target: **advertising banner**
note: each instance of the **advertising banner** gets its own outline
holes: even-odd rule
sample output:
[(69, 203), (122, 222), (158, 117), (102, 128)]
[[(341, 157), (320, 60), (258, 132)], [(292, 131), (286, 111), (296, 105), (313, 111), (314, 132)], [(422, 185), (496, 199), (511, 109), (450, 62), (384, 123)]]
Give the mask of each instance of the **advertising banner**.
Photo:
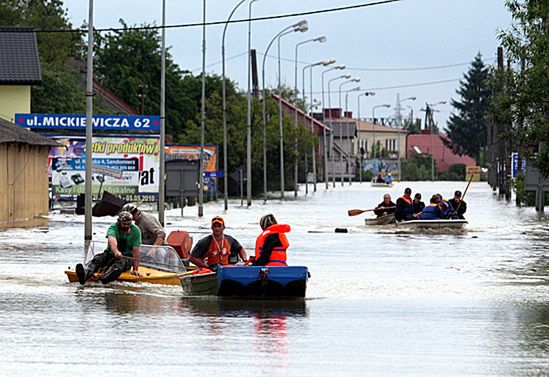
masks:
[[(204, 159), (203, 163), (204, 175), (204, 184), (207, 192), (213, 193), (217, 193), (216, 177), (221, 177), (217, 171), (217, 146), (213, 145), (204, 145)], [(195, 161), (200, 159), (200, 146), (196, 145), (168, 145), (165, 150), (165, 161), (178, 160), (182, 160)]]
[[(100, 196), (101, 192), (105, 190), (129, 202), (152, 202), (157, 201), (159, 188), (160, 144), (158, 137), (94, 137), (92, 148), (93, 153), (92, 164), (92, 192), (95, 198)], [(53, 147), (50, 152), (51, 182), (53, 196), (59, 198), (73, 198), (77, 195), (84, 193), (86, 147), (83, 138), (65, 138), (57, 141), (64, 145), (63, 147)]]
[[(68, 129), (85, 131), (86, 125), (86, 114), (15, 114), (15, 124), (25, 128), (38, 129)], [(92, 121), (92, 127), (94, 130), (115, 131), (156, 131), (160, 130), (160, 116), (150, 116), (136, 115), (132, 116), (126, 115), (94, 115)]]

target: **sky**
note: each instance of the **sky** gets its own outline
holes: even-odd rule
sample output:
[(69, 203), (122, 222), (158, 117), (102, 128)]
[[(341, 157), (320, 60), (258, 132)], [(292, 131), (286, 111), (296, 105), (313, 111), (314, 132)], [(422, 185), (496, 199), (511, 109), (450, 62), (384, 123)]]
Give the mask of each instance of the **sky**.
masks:
[[(298, 87), (301, 92), (303, 67), (329, 58), (347, 66), (345, 71), (333, 70), (324, 74), (324, 91), (327, 105), (327, 81), (346, 73), (361, 78), (361, 82), (340, 84), (344, 82), (335, 80), (331, 84), (331, 107), (339, 107), (339, 89), (344, 107), (345, 91), (359, 87), (359, 91), (348, 91), (347, 109), (357, 116), (360, 99), (360, 117), (372, 117), (373, 107), (389, 103), (392, 108), (376, 107), (375, 117), (394, 117), (397, 94), (401, 98), (418, 97), (415, 101), (409, 100), (402, 102), (403, 116), (424, 117), (425, 103), (448, 102), (436, 106), (435, 120), (442, 128), (453, 111), (450, 101), (461, 98), (455, 93), (474, 56), (480, 52), (486, 64), (494, 65), (498, 44), (498, 32), (510, 28), (512, 20), (503, 0), (404, 0), (396, 2), (374, 5), (356, 9), (252, 22), (252, 48), (257, 49), (259, 76), (261, 81), (261, 63), (268, 44), (281, 30), (304, 19), (310, 25), (306, 33), (291, 33), (280, 38), (281, 80), (286, 86), (295, 87), (295, 44), (321, 36), (328, 38), (325, 43), (305, 43), (298, 48)], [(120, 27), (119, 19), (123, 19), (128, 25), (161, 24), (162, 0), (94, 0), (94, 27), (99, 28)], [(183, 69), (198, 75), (202, 68), (202, 26), (166, 29), (166, 44), (176, 63)], [(376, 2), (371, 0), (258, 0), (252, 4), (252, 17), (263, 17), (292, 14)], [(248, 27), (246, 22), (229, 24), (225, 38), (226, 75), (244, 91), (247, 87), (247, 45)], [(166, 25), (201, 23), (203, 1), (166, 0)], [(221, 44), (223, 25), (207, 26), (206, 37), (206, 72), (222, 75)], [(206, 0), (206, 18), (208, 22), (225, 20), (240, 0)], [(65, 0), (64, 5), (74, 26), (80, 26), (88, 17), (88, 0)], [(269, 51), (265, 69), (266, 87), (276, 87), (278, 78), (277, 47), (276, 41)], [(329, 67), (313, 67), (313, 97), (320, 102), (322, 97), (321, 76)], [(249, 2), (245, 1), (234, 13), (233, 20), (247, 19)], [(306, 93), (309, 98), (309, 69), (306, 74)], [(375, 91), (375, 96), (357, 96), (367, 91)]]

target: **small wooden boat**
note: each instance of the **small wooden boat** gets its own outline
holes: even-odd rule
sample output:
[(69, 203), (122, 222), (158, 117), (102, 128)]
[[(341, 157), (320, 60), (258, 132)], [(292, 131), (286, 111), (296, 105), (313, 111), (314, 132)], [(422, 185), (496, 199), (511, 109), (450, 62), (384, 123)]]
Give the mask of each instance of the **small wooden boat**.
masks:
[(209, 296), (255, 298), (301, 298), (305, 297), (307, 283), (309, 275), (307, 267), (299, 266), (220, 266), (216, 273), (206, 269), (204, 274), (199, 271), (183, 274), (180, 278), (184, 296)]
[[(117, 280), (121, 282), (141, 283), (174, 285), (179, 285), (181, 276), (189, 272), (176, 252), (171, 246), (164, 246), (156, 247), (148, 245), (142, 245), (140, 248), (140, 255), (139, 270), (143, 276), (139, 277), (131, 274), (131, 271), (124, 271)], [(71, 283), (80, 282), (75, 270), (69, 267), (64, 271)], [(100, 271), (93, 274), (88, 281), (100, 281), (104, 271)], [(88, 253), (86, 262), (93, 258), (94, 252), (92, 247)]]
[(364, 219), (365, 223), (366, 226), (385, 225), (391, 224), (395, 223), (395, 218), (394, 213), (389, 213), (391, 214), (386, 214), (382, 216), (374, 218), (368, 218)]
[(373, 182), (372, 180), (371, 185), (373, 187), (383, 187), (388, 188), (393, 187), (394, 183), (393, 182), (389, 183), (382, 182), (378, 183), (379, 182)]
[(463, 230), (468, 223), (465, 219), (442, 219), (424, 220), (418, 219), (420, 220), (415, 220), (396, 222), (397, 227), (405, 227), (415, 229), (427, 229), (450, 230)]

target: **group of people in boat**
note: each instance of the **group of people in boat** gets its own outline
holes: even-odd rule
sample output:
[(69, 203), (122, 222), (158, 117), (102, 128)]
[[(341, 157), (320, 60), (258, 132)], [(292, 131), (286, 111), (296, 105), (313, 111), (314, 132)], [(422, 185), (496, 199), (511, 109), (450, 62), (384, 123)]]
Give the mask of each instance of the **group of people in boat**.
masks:
[(384, 178), (383, 174), (382, 176), (382, 172), (378, 172), (374, 180), (374, 183), (383, 183), (389, 185), (393, 183), (393, 179), (391, 173), (387, 173)]
[(374, 209), (374, 213), (379, 217), (389, 214), (394, 214), (396, 221), (423, 220), (446, 219), (464, 219), (464, 215), (467, 209), (467, 204), (462, 199), (462, 194), (459, 190), (454, 192), (454, 197), (449, 200), (445, 200), (441, 194), (433, 194), (428, 205), (423, 202), (421, 193), (416, 193), (412, 200), (412, 189), (406, 188), (403, 195), (397, 199), (396, 203), (393, 202), (390, 194), (384, 194), (383, 201)]
[[(162, 226), (156, 217), (140, 210), (132, 204), (125, 204), (118, 214), (116, 223), (112, 224), (107, 231), (107, 247), (104, 252), (96, 255), (84, 265), (80, 263), (76, 265), (75, 271), (79, 281), (83, 286), (97, 271), (104, 270), (100, 280), (104, 284), (117, 280), (122, 273), (131, 269), (131, 273), (136, 276), (143, 276), (139, 271), (140, 249), (141, 245), (152, 245), (160, 247), (166, 245), (166, 234)], [(225, 221), (221, 216), (215, 216), (211, 221), (212, 233), (198, 241), (192, 250), (188, 261), (200, 267), (216, 271), (220, 265), (237, 264), (251, 265), (286, 266), (286, 253), (289, 243), (285, 234), (291, 230), (288, 224), (278, 224), (276, 219), (271, 213), (260, 218), (260, 226), (263, 232), (256, 238), (255, 255), (248, 258), (245, 250), (235, 238), (224, 233), (225, 229)]]

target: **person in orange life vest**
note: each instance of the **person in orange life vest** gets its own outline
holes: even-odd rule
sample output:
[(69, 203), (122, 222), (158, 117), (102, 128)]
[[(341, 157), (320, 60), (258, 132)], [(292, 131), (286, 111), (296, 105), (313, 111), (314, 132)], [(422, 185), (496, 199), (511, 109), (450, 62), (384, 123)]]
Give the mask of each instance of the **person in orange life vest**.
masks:
[(275, 218), (272, 214), (264, 215), (260, 220), (260, 225), (263, 231), (258, 237), (256, 241), (255, 254), (255, 258), (252, 262), (252, 265), (257, 266), (287, 266), (286, 261), (286, 250), (290, 246), (285, 234), (292, 230), (288, 224), (278, 224)]
[(398, 221), (409, 220), (413, 220), (413, 203), (411, 197), (412, 190), (410, 188), (406, 188), (402, 197), (398, 198), (396, 203), (395, 218)]
[(220, 216), (216, 216), (211, 221), (212, 234), (205, 237), (198, 241), (192, 250), (188, 261), (199, 267), (204, 267), (216, 271), (219, 265), (237, 264), (239, 256), (243, 261), (247, 260), (246, 252), (237, 240), (229, 235), (224, 234), (225, 226), (224, 220)]

